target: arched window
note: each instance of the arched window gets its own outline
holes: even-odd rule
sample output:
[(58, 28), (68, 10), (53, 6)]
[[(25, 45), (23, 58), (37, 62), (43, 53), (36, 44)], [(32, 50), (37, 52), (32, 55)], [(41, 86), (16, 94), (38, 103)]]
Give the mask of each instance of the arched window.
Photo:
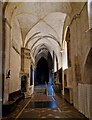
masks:
[(89, 29), (91, 29), (92, 27), (92, 0), (88, 0), (88, 13), (89, 25)]
[(67, 55), (68, 67), (71, 67), (71, 46), (70, 35), (70, 31), (69, 27), (68, 27), (66, 35), (67, 48)]

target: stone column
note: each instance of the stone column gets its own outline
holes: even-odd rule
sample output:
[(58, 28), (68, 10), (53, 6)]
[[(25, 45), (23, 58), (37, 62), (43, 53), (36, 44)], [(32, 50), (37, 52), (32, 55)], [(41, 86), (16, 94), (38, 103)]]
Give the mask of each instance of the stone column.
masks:
[(2, 55), (3, 59), (3, 64), (2, 62), (3, 68), (2, 66), (3, 70), (3, 85), (2, 83), (3, 87), (2, 85), (3, 95), (3, 103), (7, 102), (8, 100), (9, 92), (9, 88), (10, 74), (10, 48), (11, 34), (11, 27), (6, 18), (3, 18), (3, 39), (2, 37), (3, 41), (3, 45), (2, 43), (3, 47), (2, 45), (3, 49), (3, 57)]
[(52, 72), (52, 82), (54, 85), (54, 50), (53, 52), (53, 61)]
[(57, 69), (57, 79), (56, 83), (59, 83), (59, 76), (58, 65), (58, 59), (56, 55), (56, 59)]
[(22, 58), (21, 56), (22, 62), (21, 61), (22, 66), (21, 64), (21, 69), (24, 74), (27, 74), (27, 79), (26, 88), (25, 97), (29, 97), (31, 94), (33, 90), (32, 91), (32, 86), (30, 86), (30, 66), (32, 62), (30, 55), (30, 49), (24, 48), (22, 48), (21, 50), (22, 52), (22, 56), (21, 54)]

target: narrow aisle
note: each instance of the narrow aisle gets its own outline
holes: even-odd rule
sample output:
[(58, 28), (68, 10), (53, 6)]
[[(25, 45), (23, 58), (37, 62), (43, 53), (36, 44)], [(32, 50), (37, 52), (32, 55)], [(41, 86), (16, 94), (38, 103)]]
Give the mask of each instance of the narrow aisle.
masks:
[(58, 108), (57, 103), (53, 97), (52, 95), (47, 95), (46, 88), (49, 88), (46, 86), (36, 86), (35, 89), (34, 95), (32, 97), (30, 102), (23, 112), (19, 117), (20, 118), (60, 118), (60, 112)]
[[(42, 90), (42, 91), (36, 92), (34, 94), (31, 99), (29, 103), (24, 110), (20, 115), (18, 118), (18, 119), (22, 118), (20, 119), (26, 119), (31, 118), (29, 119), (37, 118), (41, 119), (42, 118), (54, 118), (52, 119), (57, 118), (61, 118), (59, 119), (64, 118), (62, 119), (66, 118), (65, 119), (67, 118), (69, 120), (70, 118), (73, 119), (71, 118), (78, 120), (89, 120), (86, 118), (80, 113), (71, 105), (66, 102), (61, 96), (62, 95), (48, 96), (47, 95), (47, 94), (43, 92), (43, 91), (42, 89), (44, 89), (45, 86), (41, 88), (42, 87), (38, 87), (38, 89), (41, 89)], [(37, 87), (36, 89), (37, 91)]]

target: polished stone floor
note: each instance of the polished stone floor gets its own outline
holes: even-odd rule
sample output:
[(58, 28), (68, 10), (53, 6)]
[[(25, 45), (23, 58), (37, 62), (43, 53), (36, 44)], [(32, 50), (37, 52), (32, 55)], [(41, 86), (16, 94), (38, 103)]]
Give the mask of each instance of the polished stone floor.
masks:
[(30, 102), (28, 106), (26, 107), (29, 108), (53, 108), (51, 109), (56, 108), (57, 108), (57, 105), (55, 101), (47, 101), (45, 102)]
[[(22, 112), (18, 118), (22, 118), (21, 119), (23, 118), (27, 119), (32, 118), (30, 119), (35, 118), (48, 118), (46, 119), (51, 118), (55, 119), (57, 118), (66, 120), (67, 118), (67, 120), (72, 119), (80, 120), (84, 119), (82, 120), (88, 120), (85, 117), (74, 108), (73, 107), (73, 106), (69, 104), (65, 101), (64, 100), (60, 95), (55, 95), (54, 97), (52, 96), (47, 96), (42, 93), (38, 93), (34, 94), (34, 95), (32, 99), (32, 101), (30, 101), (30, 102), (23, 112)], [(38, 103), (36, 99), (38, 95), (39, 97), (38, 96), (39, 100)], [(46, 102), (45, 100), (46, 96), (48, 98), (48, 102), (46, 98)], [(33, 99), (35, 99), (34, 101), (33, 103)]]
[(55, 120), (53, 119), (68, 120), (88, 120), (85, 116), (78, 112), (73, 106), (68, 103), (62, 98), (61, 94), (56, 94), (53, 96), (49, 96), (46, 94), (44, 86), (41, 89), (41, 85), (40, 87), (36, 88), (36, 90), (39, 89), (39, 92), (34, 92), (34, 93), (31, 98), (26, 99), (19, 104), (15, 111), (16, 112), (10, 113), (12, 114), (2, 119), (12, 120), (11, 119), (15, 120), (13, 119), (20, 119), (18, 120), (24, 119), (26, 120), (27, 119), (31, 120), (36, 119), (40, 120), (41, 119), (45, 119), (49, 120), (50, 119)]

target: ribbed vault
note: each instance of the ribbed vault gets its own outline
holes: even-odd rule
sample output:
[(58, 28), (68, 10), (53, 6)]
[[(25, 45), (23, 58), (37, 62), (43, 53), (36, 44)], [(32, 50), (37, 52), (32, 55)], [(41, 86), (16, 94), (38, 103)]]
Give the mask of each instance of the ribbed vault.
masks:
[[(62, 66), (62, 57), (60, 52), (61, 50), (62, 36), (64, 20), (65, 20), (66, 14), (68, 14), (71, 12), (71, 8), (70, 3), (52, 2), (29, 2), (19, 3), (15, 2), (17, 3), (8, 3), (5, 13), (5, 15), (8, 21), (12, 28), (11, 30), (12, 42), (17, 45), (18, 50), (20, 51), (22, 46), (23, 47), (30, 49), (31, 53), (31, 55), (33, 58), (35, 62), (39, 60), (39, 58), (43, 56), (46, 58), (47, 52), (48, 50), (50, 53), (52, 57), (53, 53), (53, 50), (58, 59), (59, 67), (60, 69)], [(20, 44), (20, 45), (17, 44), (21, 43)], [(11, 12), (6, 12), (9, 11)]]

